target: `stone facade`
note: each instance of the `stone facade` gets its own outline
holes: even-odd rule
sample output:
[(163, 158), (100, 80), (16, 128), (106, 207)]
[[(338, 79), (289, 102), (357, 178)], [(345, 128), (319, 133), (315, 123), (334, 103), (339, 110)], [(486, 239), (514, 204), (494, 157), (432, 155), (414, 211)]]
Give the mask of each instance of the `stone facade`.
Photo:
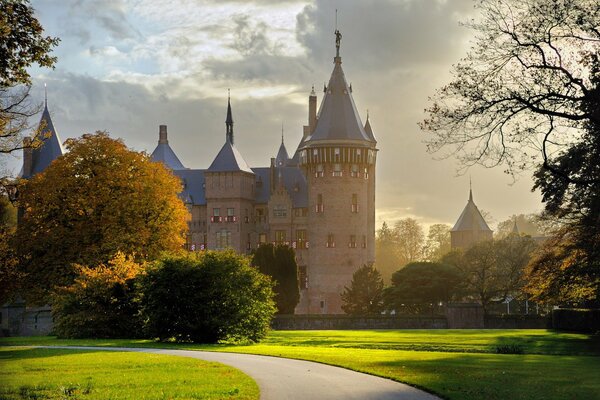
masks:
[(284, 244), (295, 248), (302, 296), (295, 313), (310, 314), (342, 314), (340, 294), (350, 282), (353, 274), (361, 265), (373, 263), (375, 258), (375, 193), (376, 143), (369, 120), (363, 127), (352, 97), (352, 88), (347, 84), (341, 65), (338, 46), (332, 74), (317, 115), (317, 97), (313, 89), (308, 100), (308, 125), (304, 127), (302, 140), (290, 158), (282, 140), (277, 156), (272, 158), (269, 166), (252, 168), (248, 166), (234, 144), (233, 115), (230, 100), (227, 109), (225, 143), (207, 170), (191, 170), (184, 167), (168, 144), (166, 126), (160, 126), (158, 145), (152, 155), (155, 160), (162, 162), (183, 180), (184, 190), (181, 196), (191, 210), (190, 231), (186, 247), (194, 251), (231, 248), (241, 253), (250, 253), (262, 243)]

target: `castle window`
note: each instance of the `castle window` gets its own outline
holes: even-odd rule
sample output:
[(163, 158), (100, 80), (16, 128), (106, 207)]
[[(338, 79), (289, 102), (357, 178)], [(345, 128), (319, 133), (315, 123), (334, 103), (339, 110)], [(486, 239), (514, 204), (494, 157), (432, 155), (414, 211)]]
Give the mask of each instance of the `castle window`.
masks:
[(329, 248), (334, 248), (335, 246), (335, 239), (333, 234), (328, 234), (327, 239), (326, 247)]
[(349, 248), (355, 248), (357, 247), (356, 236), (357, 235), (350, 235), (349, 246)]
[(352, 198), (351, 211), (353, 213), (358, 213), (359, 209), (358, 200), (358, 198), (357, 194), (352, 194)]
[(224, 249), (230, 247), (231, 243), (231, 232), (223, 229), (224, 230), (217, 231), (216, 234), (216, 241), (217, 249)]
[(273, 209), (273, 216), (277, 218), (287, 217), (287, 207), (284, 205), (275, 205)]
[(220, 215), (220, 208), (213, 208), (213, 215), (211, 218), (211, 222), (215, 222), (216, 223), (221, 222), (222, 219)]
[(275, 233), (275, 241), (277, 245), (280, 245), (285, 244), (286, 240), (286, 231), (284, 230), (276, 230)]
[(365, 167), (364, 170), (364, 179), (368, 179), (369, 176), (368, 172), (368, 168)]
[(324, 166), (322, 164), (318, 164), (316, 167), (315, 177), (323, 177), (324, 175)]
[(266, 233), (260, 233), (259, 236), (259, 245), (264, 244), (267, 242), (267, 237)]
[(337, 177), (341, 177), (342, 175), (342, 168), (341, 164), (335, 164), (334, 163), (333, 168), (332, 176)]
[(307, 247), (307, 235), (306, 230), (296, 230), (296, 248), (301, 249), (306, 249)]
[(358, 177), (359, 175), (359, 168), (357, 164), (353, 164), (351, 167), (351, 171), (350, 173), (351, 177)]
[(308, 288), (308, 282), (307, 267), (304, 265), (298, 267), (299, 289), (303, 290)]
[(367, 244), (366, 235), (362, 235), (362, 248), (366, 248), (367, 246)]
[(294, 208), (294, 216), (297, 217), (306, 217), (308, 214), (308, 208), (303, 207), (301, 208)]
[(335, 161), (339, 161), (340, 157), (340, 148), (334, 148), (334, 159)]
[(227, 208), (227, 222), (234, 222), (238, 219), (235, 216), (235, 209), (233, 208)]
[(323, 199), (322, 194), (318, 194), (317, 197), (317, 203), (315, 206), (315, 212), (318, 213), (322, 213), (324, 209), (323, 203)]

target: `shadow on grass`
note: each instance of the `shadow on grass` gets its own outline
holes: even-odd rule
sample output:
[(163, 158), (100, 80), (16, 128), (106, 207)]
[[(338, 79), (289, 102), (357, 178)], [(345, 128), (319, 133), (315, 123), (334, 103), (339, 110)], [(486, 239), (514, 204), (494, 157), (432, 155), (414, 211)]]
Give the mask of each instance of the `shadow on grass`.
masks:
[(16, 360), (33, 359), (55, 357), (66, 355), (92, 353), (98, 353), (103, 350), (92, 350), (70, 349), (56, 349), (34, 348), (21, 348), (1, 349), (0, 347), (0, 362), (7, 360)]

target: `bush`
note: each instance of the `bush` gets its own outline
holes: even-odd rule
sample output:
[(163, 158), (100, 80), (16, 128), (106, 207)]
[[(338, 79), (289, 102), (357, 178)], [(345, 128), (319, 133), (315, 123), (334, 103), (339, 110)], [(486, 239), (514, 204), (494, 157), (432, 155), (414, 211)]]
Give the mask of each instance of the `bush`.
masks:
[(148, 335), (164, 340), (169, 340), (214, 343), (224, 341), (257, 341), (266, 335), (275, 311), (273, 285), (269, 277), (265, 276), (249, 265), (249, 260), (232, 251), (220, 252), (209, 251), (200, 253), (177, 256), (167, 256), (154, 263), (140, 280), (140, 304)]
[(138, 309), (135, 299), (135, 279), (141, 272), (143, 268), (140, 264), (135, 263), (131, 257), (127, 257), (119, 253), (106, 265), (102, 264), (94, 268), (76, 266), (75, 269), (79, 274), (71, 286), (58, 289), (53, 298), (52, 310), (55, 324), (54, 328), (57, 335), (61, 337), (74, 338), (98, 338), (139, 337), (141, 333), (141, 323), (138, 317)]
[(495, 348), (495, 352), (498, 354), (524, 354), (524, 350), (522, 346), (517, 344), (503, 344), (501, 345), (497, 345)]
[(600, 332), (600, 309), (561, 309), (552, 310), (552, 325), (553, 329), (588, 333), (593, 333)]

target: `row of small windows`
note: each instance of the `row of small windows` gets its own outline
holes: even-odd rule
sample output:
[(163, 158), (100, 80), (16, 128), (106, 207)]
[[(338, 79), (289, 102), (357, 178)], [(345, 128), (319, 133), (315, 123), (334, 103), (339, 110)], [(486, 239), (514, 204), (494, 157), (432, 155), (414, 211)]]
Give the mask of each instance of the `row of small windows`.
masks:
[[(317, 203), (315, 206), (315, 212), (318, 213), (323, 213), (324, 211), (323, 196), (322, 194), (317, 194)], [(358, 195), (356, 194), (352, 194), (351, 211), (353, 213), (359, 213)]]
[(376, 151), (372, 149), (329, 147), (320, 148), (305, 149), (300, 152), (300, 163), (304, 164), (309, 163), (335, 163), (339, 162), (344, 163), (361, 163), (374, 164), (376, 155)]
[[(369, 179), (369, 174), (367, 167), (360, 167), (356, 164), (349, 165), (349, 168), (344, 168), (344, 165), (338, 163), (334, 163), (330, 168), (327, 168), (327, 175), (335, 177), (341, 177), (347, 174), (351, 177), (356, 178), (360, 178)], [(316, 164), (312, 169), (315, 177), (324, 177), (326, 174), (326, 167), (322, 164)]]
[[(274, 233), (274, 240), (272, 243), (276, 245), (285, 245), (290, 246), (295, 249), (309, 249), (309, 243), (306, 230), (296, 230), (296, 236), (294, 241), (290, 242), (287, 238), (287, 231), (283, 230), (276, 230)], [(232, 246), (231, 237), (231, 231), (224, 229), (215, 232), (215, 249), (225, 249)], [(195, 251), (208, 249), (207, 240), (207, 235), (204, 234), (202, 243), (189, 243), (185, 246), (190, 250)], [(327, 234), (326, 248), (336, 248), (335, 234)], [(348, 248), (355, 248), (359, 247), (359, 243), (357, 239), (357, 235), (349, 235)], [(267, 244), (267, 233), (260, 233), (257, 245)], [(367, 247), (366, 235), (362, 235), (362, 239), (360, 243), (360, 247), (365, 248)], [(248, 234), (247, 243), (247, 248), (249, 251), (252, 247), (250, 234)]]
[[(221, 216), (221, 208), (214, 208), (210, 219), (212, 223), (227, 222), (237, 222), (238, 220), (234, 208), (226, 208), (226, 216)], [(288, 208), (284, 205), (275, 205), (272, 212), (274, 218), (280, 218), (287, 217), (288, 213)], [(259, 207), (256, 211), (256, 215), (255, 222), (262, 223), (266, 223), (267, 219), (263, 209)], [(304, 217), (308, 215), (308, 208), (304, 207), (294, 208), (293, 211), (295, 217)], [(250, 218), (248, 215), (248, 211), (246, 208), (245, 213), (244, 222), (250, 222)]]

